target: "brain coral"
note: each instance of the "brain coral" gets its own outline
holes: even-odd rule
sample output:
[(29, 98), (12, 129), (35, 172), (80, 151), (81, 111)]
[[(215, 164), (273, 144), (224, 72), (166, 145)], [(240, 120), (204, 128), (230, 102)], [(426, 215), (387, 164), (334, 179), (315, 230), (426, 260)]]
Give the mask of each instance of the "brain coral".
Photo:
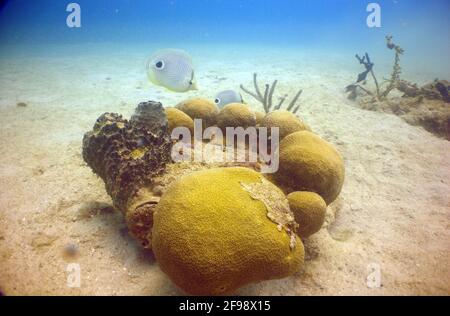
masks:
[(243, 127), (244, 129), (250, 126), (256, 126), (256, 120), (255, 115), (250, 109), (247, 105), (239, 103), (232, 103), (227, 105), (222, 109), (218, 115), (217, 120), (217, 126), (223, 130), (227, 127)]
[(193, 99), (186, 100), (176, 105), (176, 108), (182, 111), (188, 115), (193, 119), (203, 119), (203, 128), (215, 125), (219, 111), (218, 107), (214, 103), (207, 99), (199, 98), (191, 98)]
[(154, 253), (162, 271), (166, 273), (174, 283), (189, 294), (202, 295), (213, 295), (230, 294), (240, 287), (253, 282), (290, 276), (300, 268), (304, 259), (304, 250), (301, 240), (293, 233), (296, 225), (284, 194), (275, 186), (266, 180), (258, 173), (246, 168), (235, 167), (231, 168), (218, 168), (193, 172), (181, 178), (170, 186), (162, 197), (155, 210), (152, 243)]
[(316, 135), (308, 131), (299, 131), (286, 136), (280, 143), (279, 150), (279, 168), (277, 172), (273, 174), (273, 179), (288, 192), (297, 191), (310, 191), (318, 193), (325, 201), (327, 205), (334, 201), (340, 192), (344, 181), (344, 163), (343, 159), (337, 150), (332, 145)]
[(313, 192), (308, 192), (304, 191), (302, 192), (299, 191), (291, 193), (287, 196), (290, 208), (294, 215), (295, 220), (298, 224), (297, 233), (301, 238), (306, 238), (320, 230), (325, 220), (326, 209), (327, 205), (320, 195)]
[(179, 127), (187, 127), (191, 131), (191, 135), (193, 135), (194, 129), (194, 123), (191, 117), (187, 115), (187, 114), (176, 108), (173, 108), (169, 107), (164, 109), (167, 117), (168, 123), (169, 133), (171, 133), (174, 128)]
[(255, 114), (256, 124), (259, 126), (264, 118), (265, 117), (265, 113), (259, 111), (255, 111), (254, 114)]
[(281, 140), (288, 135), (295, 132), (299, 131), (306, 130), (310, 131), (311, 130), (308, 125), (300, 120), (297, 116), (290, 112), (286, 110), (276, 110), (269, 113), (261, 120), (260, 126), (269, 128), (274, 127), (279, 127), (279, 136)]

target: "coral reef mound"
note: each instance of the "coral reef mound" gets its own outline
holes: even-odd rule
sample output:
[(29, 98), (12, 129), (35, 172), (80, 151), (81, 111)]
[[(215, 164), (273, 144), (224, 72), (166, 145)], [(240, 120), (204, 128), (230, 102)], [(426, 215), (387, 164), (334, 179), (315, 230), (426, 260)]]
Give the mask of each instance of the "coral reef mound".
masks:
[(245, 128), (256, 125), (256, 120), (255, 115), (250, 109), (247, 105), (239, 103), (232, 103), (227, 105), (222, 109), (218, 115), (217, 120), (217, 126), (225, 131), (226, 127), (240, 127)]
[(320, 195), (313, 192), (308, 192), (304, 191), (302, 192), (299, 191), (291, 193), (287, 196), (290, 208), (294, 215), (295, 220), (298, 224), (297, 233), (301, 238), (306, 238), (319, 231), (323, 224), (324, 223), (327, 205)]
[(174, 128), (179, 127), (185, 127), (189, 129), (192, 135), (194, 131), (194, 123), (191, 117), (177, 108), (168, 107), (164, 109), (167, 117), (169, 133), (171, 133)]
[(308, 125), (300, 120), (296, 115), (286, 110), (276, 110), (269, 113), (265, 116), (261, 122), (260, 126), (269, 128), (274, 127), (279, 127), (279, 136), (281, 140), (288, 135), (295, 132), (304, 130), (311, 131)]
[(154, 254), (161, 268), (175, 284), (188, 293), (198, 295), (219, 295), (232, 293), (237, 289), (249, 283), (289, 276), (300, 268), (304, 259), (304, 249), (301, 241), (295, 234), (296, 225), (284, 194), (279, 189), (256, 172), (243, 167), (218, 168), (194, 172), (183, 177), (171, 185), (164, 194), (155, 210), (152, 242)]
[(344, 181), (344, 175), (345, 171), (343, 158), (335, 148), (329, 143), (318, 136), (308, 131), (299, 131), (286, 136), (280, 143), (279, 150), (279, 169), (273, 176), (274, 181), (288, 192), (299, 191), (309, 191), (318, 193), (325, 201), (327, 205), (334, 201), (340, 192)]
[[(450, 81), (435, 79), (434, 81), (420, 87), (416, 84), (400, 78), (401, 71), (400, 62), (400, 57), (404, 52), (403, 48), (393, 42), (393, 37), (389, 35), (386, 38), (386, 47), (394, 52), (394, 60), (392, 72), (390, 78), (379, 84), (373, 69), (374, 65), (367, 53), (362, 57), (356, 55), (357, 61), (365, 66), (365, 71), (359, 74), (356, 82), (351, 84), (346, 87), (346, 91), (349, 99), (358, 101), (358, 105), (363, 109), (391, 113), (399, 116), (408, 123), (415, 126), (421, 126), (426, 130), (438, 136), (450, 140)], [(370, 73), (376, 90), (374, 90), (367, 86), (366, 78)], [(395, 91), (403, 93), (401, 97), (391, 95)]]
[(211, 101), (207, 99), (201, 98), (194, 98), (183, 101), (176, 105), (176, 108), (182, 111), (188, 115), (193, 119), (202, 119), (204, 128), (215, 125), (217, 120), (217, 116), (219, 112), (218, 107)]
[(257, 126), (259, 126), (264, 118), (265, 117), (265, 113), (264, 113), (260, 111), (256, 111), (254, 112)]

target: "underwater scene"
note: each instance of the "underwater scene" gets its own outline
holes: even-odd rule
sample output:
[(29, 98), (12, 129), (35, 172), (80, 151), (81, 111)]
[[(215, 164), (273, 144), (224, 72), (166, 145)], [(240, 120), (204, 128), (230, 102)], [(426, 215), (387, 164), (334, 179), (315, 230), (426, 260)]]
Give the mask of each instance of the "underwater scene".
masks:
[(13, 0), (0, 1), (0, 295), (173, 295), (300, 296), (321, 295), (450, 295), (450, 2), (446, 0), (113, 0), (37, 1)]

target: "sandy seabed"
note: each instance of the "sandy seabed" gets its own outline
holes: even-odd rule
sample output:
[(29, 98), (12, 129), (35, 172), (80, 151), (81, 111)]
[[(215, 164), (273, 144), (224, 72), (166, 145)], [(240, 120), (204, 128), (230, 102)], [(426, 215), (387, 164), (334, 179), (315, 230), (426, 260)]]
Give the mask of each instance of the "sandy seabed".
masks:
[[(300, 115), (320, 136), (334, 144), (345, 157), (346, 179), (341, 196), (329, 207), (326, 226), (306, 241), (306, 262), (302, 271), (289, 278), (251, 285), (238, 291), (238, 295), (339, 295), (348, 294), (363, 295), (450, 294), (450, 142), (438, 138), (419, 127), (410, 126), (397, 116), (363, 110), (344, 96), (344, 87), (352, 81), (360, 69), (350, 55), (312, 53), (308, 51), (275, 52), (246, 49), (245, 57), (234, 52), (193, 50), (200, 90), (183, 94), (169, 93), (148, 83), (144, 72), (145, 57), (150, 51), (141, 49), (106, 47), (99, 51), (93, 45), (79, 48), (80, 54), (67, 47), (68, 55), (0, 58), (0, 289), (6, 295), (178, 295), (182, 294), (160, 270), (152, 254), (143, 250), (129, 235), (121, 214), (113, 209), (103, 183), (85, 164), (81, 156), (81, 141), (84, 133), (91, 129), (98, 116), (105, 112), (118, 112), (128, 117), (140, 101), (157, 100), (170, 107), (188, 97), (199, 96), (212, 98), (221, 89), (238, 88), (239, 82), (251, 87), (252, 73), (256, 71), (263, 82), (279, 79), (278, 94), (294, 94), (298, 88), (303, 88)], [(77, 262), (81, 269), (81, 288), (67, 286), (67, 264)], [(366, 282), (374, 267), (380, 267), (381, 286), (372, 288)], [(409, 72), (408, 80), (423, 83), (433, 80), (432, 74)], [(76, 245), (79, 254), (74, 258), (63, 255), (68, 245)], [(256, 110), (261, 106), (247, 96), (246, 101)], [(20, 102), (26, 103), (26, 107), (16, 106)]]

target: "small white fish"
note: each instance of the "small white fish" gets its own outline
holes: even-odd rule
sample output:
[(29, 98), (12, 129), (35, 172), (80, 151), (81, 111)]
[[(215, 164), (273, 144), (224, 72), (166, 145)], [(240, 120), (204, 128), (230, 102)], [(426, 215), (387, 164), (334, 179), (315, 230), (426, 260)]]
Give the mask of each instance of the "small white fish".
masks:
[(244, 103), (241, 94), (233, 90), (225, 90), (217, 94), (214, 100), (215, 104), (221, 109), (222, 108), (226, 105), (232, 103)]
[(194, 76), (194, 72), (192, 60), (190, 56), (185, 51), (176, 49), (163, 49), (155, 52), (149, 59), (147, 63), (147, 74), (149, 79), (153, 84), (167, 88), (169, 90), (176, 92), (185, 92), (191, 90), (198, 90)]

